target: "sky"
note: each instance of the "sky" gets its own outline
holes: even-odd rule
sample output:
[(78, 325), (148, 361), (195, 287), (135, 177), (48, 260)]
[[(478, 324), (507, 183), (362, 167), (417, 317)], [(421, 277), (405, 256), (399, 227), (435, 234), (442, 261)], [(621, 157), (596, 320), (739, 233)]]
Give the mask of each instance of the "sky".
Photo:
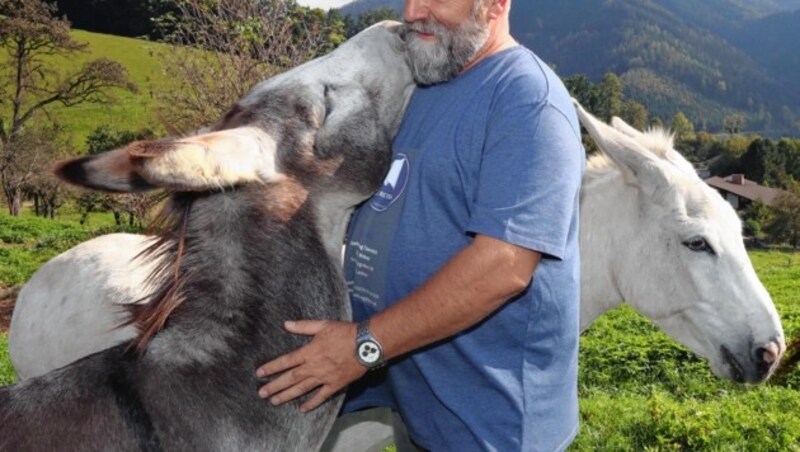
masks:
[(343, 5), (351, 2), (353, 0), (298, 0), (298, 3), (305, 6), (316, 7), (326, 9), (333, 7), (339, 7)]

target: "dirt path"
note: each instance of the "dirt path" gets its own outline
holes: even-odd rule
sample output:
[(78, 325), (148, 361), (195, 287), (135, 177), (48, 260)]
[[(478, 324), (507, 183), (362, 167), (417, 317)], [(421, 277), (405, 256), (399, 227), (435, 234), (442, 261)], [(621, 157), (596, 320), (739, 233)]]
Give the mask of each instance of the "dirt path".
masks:
[(19, 288), (15, 287), (16, 288), (0, 288), (0, 333), (7, 333), (9, 326), (16, 298)]

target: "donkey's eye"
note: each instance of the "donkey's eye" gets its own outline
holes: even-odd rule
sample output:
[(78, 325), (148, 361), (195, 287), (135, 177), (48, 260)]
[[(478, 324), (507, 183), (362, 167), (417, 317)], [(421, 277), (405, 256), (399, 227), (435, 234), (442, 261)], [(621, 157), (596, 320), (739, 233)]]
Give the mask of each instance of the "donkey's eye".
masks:
[(682, 244), (692, 251), (697, 252), (706, 252), (710, 254), (715, 255), (716, 254), (712, 248), (710, 247), (705, 239), (701, 237), (697, 237), (684, 242)]

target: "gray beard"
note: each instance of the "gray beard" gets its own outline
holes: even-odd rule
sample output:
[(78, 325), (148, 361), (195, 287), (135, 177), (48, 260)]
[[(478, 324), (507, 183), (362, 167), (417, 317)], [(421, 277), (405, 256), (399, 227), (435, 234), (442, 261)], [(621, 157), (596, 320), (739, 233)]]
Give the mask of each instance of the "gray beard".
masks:
[[(407, 47), (407, 58), (415, 82), (420, 85), (431, 85), (448, 81), (456, 77), (487, 42), (489, 33), (487, 25), (481, 23), (475, 14), (452, 31), (437, 22), (431, 21), (407, 23), (407, 32), (404, 37)], [(432, 33), (437, 39), (436, 43), (420, 39), (416, 32)]]

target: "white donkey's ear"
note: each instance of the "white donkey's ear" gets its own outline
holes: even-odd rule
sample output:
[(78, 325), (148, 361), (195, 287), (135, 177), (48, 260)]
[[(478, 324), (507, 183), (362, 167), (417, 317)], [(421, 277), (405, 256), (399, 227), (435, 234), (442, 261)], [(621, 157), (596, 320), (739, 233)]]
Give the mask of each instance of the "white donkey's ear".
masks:
[[(612, 159), (622, 171), (628, 183), (645, 188), (657, 188), (661, 184), (668, 183), (666, 174), (662, 167), (663, 163), (653, 154), (646, 149), (633, 137), (627, 133), (610, 126), (588, 113), (577, 101), (572, 99), (581, 123), (602, 151)], [(626, 125), (629, 129), (635, 131), (632, 127)]]
[(71, 160), (58, 164), (55, 171), (58, 176), (68, 182), (90, 188), (116, 192), (142, 191), (160, 187), (186, 191), (198, 191), (223, 188), (249, 182), (268, 182), (276, 180), (280, 177), (276, 167), (276, 143), (269, 135), (257, 128), (245, 127), (209, 133), (185, 138), (135, 142), (122, 149), (118, 149), (94, 156)]
[(638, 130), (627, 123), (622, 119), (620, 117), (614, 116), (611, 121), (612, 127), (618, 131), (630, 137), (635, 138), (639, 138), (643, 136), (643, 132)]

